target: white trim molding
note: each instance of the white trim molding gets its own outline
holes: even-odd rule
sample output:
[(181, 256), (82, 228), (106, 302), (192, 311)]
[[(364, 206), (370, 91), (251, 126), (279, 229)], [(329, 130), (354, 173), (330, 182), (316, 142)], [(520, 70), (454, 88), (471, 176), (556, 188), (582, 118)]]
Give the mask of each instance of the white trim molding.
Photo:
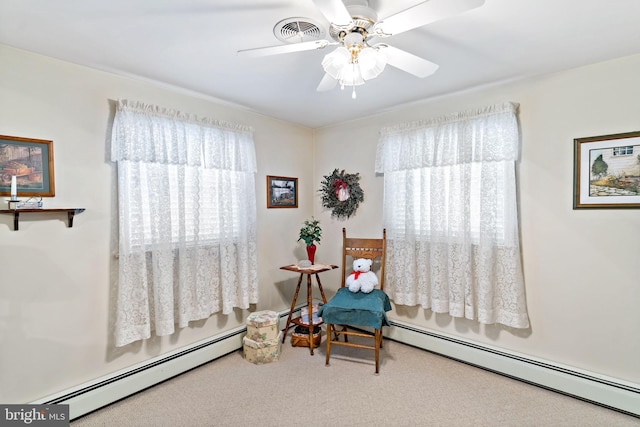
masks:
[(431, 331), (393, 320), (390, 327), (385, 330), (385, 336), (393, 340), (432, 352), (465, 363), (522, 381), (558, 392), (632, 415), (640, 417), (640, 385), (544, 360), (498, 348), (465, 340), (438, 332)]
[[(33, 402), (31, 404), (69, 404), (69, 419), (73, 420), (159, 383), (242, 348), (242, 339), (246, 332), (246, 324), (220, 334), (145, 361), (114, 373), (46, 397)], [(283, 313), (279, 313), (279, 328), (283, 330), (289, 310)], [(294, 313), (300, 311), (300, 307), (295, 308)]]
[[(612, 378), (520, 354), (436, 332), (423, 329), (394, 320), (384, 333), (387, 338), (506, 376), (635, 416), (640, 418), (640, 385)], [(246, 324), (210, 338), (149, 360), (112, 374), (33, 402), (33, 404), (70, 404), (70, 419), (72, 420), (147, 388), (242, 348), (242, 338), (246, 332)], [(288, 311), (280, 313), (279, 329), (284, 329)], [(294, 314), (300, 311), (301, 305), (296, 307)]]
[(242, 347), (242, 337), (246, 332), (246, 327), (239, 327), (224, 334), (148, 360), (133, 366), (95, 380), (33, 402), (33, 404), (68, 404), (70, 421), (152, 386), (237, 350)]

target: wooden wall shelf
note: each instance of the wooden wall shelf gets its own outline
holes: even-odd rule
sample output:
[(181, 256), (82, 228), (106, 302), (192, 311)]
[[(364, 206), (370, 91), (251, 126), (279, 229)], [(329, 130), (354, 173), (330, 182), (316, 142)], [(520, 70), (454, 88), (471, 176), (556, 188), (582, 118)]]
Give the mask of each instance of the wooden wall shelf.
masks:
[(40, 209), (12, 209), (0, 210), (0, 213), (5, 214), (12, 214), (14, 217), (14, 230), (19, 230), (19, 218), (21, 213), (35, 213), (39, 214), (52, 213), (66, 212), (68, 220), (68, 227), (71, 228), (73, 224), (74, 215), (84, 212), (86, 208), (55, 208), (47, 209), (44, 208)]

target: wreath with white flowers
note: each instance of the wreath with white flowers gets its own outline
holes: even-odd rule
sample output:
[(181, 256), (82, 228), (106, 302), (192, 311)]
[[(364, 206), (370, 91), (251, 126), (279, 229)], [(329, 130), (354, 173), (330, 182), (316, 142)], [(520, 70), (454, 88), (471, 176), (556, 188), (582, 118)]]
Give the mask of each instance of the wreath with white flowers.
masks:
[(321, 185), (320, 191), (322, 195), (322, 205), (331, 211), (331, 216), (340, 219), (347, 219), (354, 215), (360, 203), (364, 201), (364, 194), (359, 184), (359, 174), (348, 174), (343, 170), (335, 169), (331, 174), (323, 177), (324, 179)]

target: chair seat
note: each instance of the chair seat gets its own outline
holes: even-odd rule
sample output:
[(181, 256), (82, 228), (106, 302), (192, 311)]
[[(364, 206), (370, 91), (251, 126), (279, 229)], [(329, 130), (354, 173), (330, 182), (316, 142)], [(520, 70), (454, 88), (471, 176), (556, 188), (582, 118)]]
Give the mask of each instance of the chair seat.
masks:
[(333, 298), (319, 309), (319, 315), (325, 323), (342, 325), (342, 324), (358, 326), (364, 326), (379, 329), (383, 326), (391, 326), (385, 313), (391, 310), (391, 304), (388, 296), (383, 290), (375, 289), (369, 293), (357, 292), (353, 294), (348, 288), (344, 287), (339, 289)]

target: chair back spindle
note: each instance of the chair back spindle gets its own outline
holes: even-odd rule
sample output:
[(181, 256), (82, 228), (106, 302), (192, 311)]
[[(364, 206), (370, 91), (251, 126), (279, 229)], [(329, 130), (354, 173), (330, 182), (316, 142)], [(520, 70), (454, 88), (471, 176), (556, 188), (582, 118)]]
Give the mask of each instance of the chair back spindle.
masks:
[(371, 259), (373, 263), (371, 270), (375, 272), (375, 266), (380, 264), (379, 288), (384, 291), (384, 273), (386, 245), (386, 229), (383, 230), (383, 235), (381, 239), (367, 238), (346, 238), (346, 228), (342, 228), (343, 237), (342, 272), (341, 287), (345, 287), (346, 278), (348, 275), (347, 271), (348, 257), (350, 257), (351, 265), (353, 260), (360, 258)]

